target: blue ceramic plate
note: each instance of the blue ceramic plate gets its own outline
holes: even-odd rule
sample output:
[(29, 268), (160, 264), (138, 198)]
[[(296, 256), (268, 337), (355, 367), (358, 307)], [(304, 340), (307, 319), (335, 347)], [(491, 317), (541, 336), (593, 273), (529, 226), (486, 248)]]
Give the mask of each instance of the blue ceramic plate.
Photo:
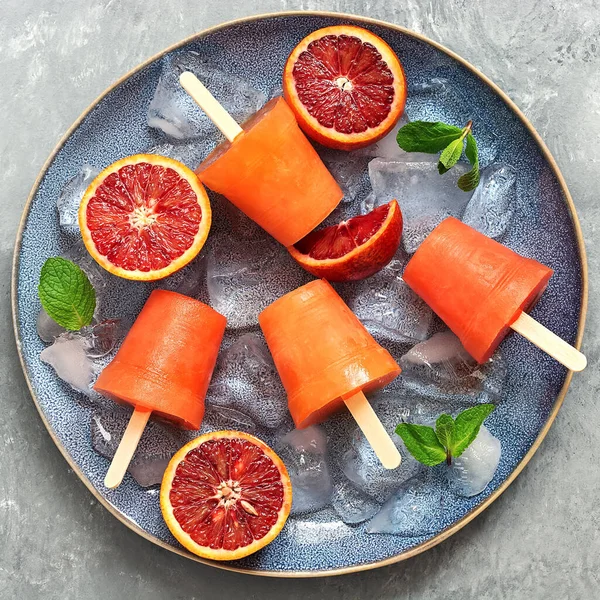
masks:
[[(89, 427), (97, 407), (65, 385), (39, 357), (44, 345), (36, 333), (36, 320), (40, 307), (36, 290), (40, 270), (45, 258), (65, 252), (74, 240), (60, 230), (55, 201), (65, 183), (77, 173), (84, 162), (100, 169), (127, 155), (142, 152), (162, 142), (160, 134), (146, 126), (146, 115), (164, 63), (183, 50), (197, 51), (203, 59), (249, 81), (267, 96), (278, 88), (285, 59), (300, 39), (317, 28), (348, 22), (366, 27), (386, 40), (402, 60), (409, 84), (407, 112), (411, 119), (444, 120), (462, 124), (469, 118), (476, 120), (483, 163), (505, 162), (517, 170), (517, 205), (512, 223), (503, 243), (554, 268), (555, 273), (533, 316), (572, 344), (581, 344), (587, 294), (584, 248), (574, 207), (558, 168), (540, 138), (518, 109), (498, 88), (459, 57), (423, 37), (396, 26), (357, 17), (305, 12), (250, 18), (209, 29), (149, 60), (113, 86), (77, 121), (49, 159), (35, 185), (27, 203), (15, 253), (13, 292), (14, 322), (22, 364), (34, 399), (50, 434), (68, 462), (100, 502), (127, 526), (155, 543), (189, 557), (170, 534), (160, 515), (157, 488), (143, 489), (129, 475), (117, 490), (105, 490), (102, 482), (109, 462), (92, 449)], [(466, 499), (447, 493), (434, 513), (430, 533), (416, 537), (366, 534), (366, 525), (345, 525), (330, 508), (292, 517), (279, 537), (264, 550), (240, 562), (217, 566), (266, 575), (285, 576), (327, 575), (371, 568), (404, 559), (435, 545), (465, 525), (501, 494), (533, 455), (554, 419), (569, 385), (570, 373), (516, 335), (508, 337), (501, 349), (509, 370), (499, 406), (487, 421), (488, 429), (502, 441), (502, 458), (492, 482), (480, 495)], [(106, 314), (118, 314), (131, 323), (152, 287), (169, 286), (129, 282), (112, 278), (103, 309)], [(432, 79), (444, 81), (461, 97), (457, 102), (411, 92), (425, 89)], [(224, 235), (223, 203), (214, 198), (214, 238)], [(346, 434), (347, 420), (340, 418), (326, 430), (334, 444)], [(206, 153), (214, 141), (199, 141), (201, 152)], [(229, 331), (228, 343), (247, 330)], [(330, 464), (335, 477), (340, 468)], [(263, 433), (269, 442), (274, 432)]]

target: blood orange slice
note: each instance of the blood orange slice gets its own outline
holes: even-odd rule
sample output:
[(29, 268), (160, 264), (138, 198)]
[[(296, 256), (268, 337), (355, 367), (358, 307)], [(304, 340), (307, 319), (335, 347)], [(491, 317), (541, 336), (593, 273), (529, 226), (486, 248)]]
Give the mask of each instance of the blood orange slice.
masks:
[(406, 99), (406, 79), (399, 60), (391, 48), (381, 38), (360, 27), (342, 25), (328, 27), (315, 31), (301, 41), (291, 53), (285, 65), (283, 80), (284, 97), (292, 108), (301, 127), (309, 136), (326, 146), (344, 150), (356, 149), (373, 143), (387, 134), (393, 127), (403, 112)]
[(221, 431), (202, 435), (189, 443), (176, 453), (166, 469), (161, 488), (160, 501), (163, 516), (169, 528), (178, 541), (191, 552), (201, 557), (216, 560), (235, 560), (253, 553), (273, 541), (285, 524), (291, 508), (292, 490), (288, 473), (281, 459), (265, 443), (251, 435), (234, 431)]
[(204, 244), (211, 226), (211, 210), (208, 196), (194, 172), (178, 162), (161, 156), (140, 154), (119, 160), (103, 170), (89, 186), (79, 207), (79, 223), (85, 245), (92, 256), (103, 268), (120, 277), (136, 280), (154, 280), (163, 278), (182, 268), (196, 256)]
[(314, 275), (332, 281), (349, 281), (363, 279), (372, 275), (385, 266), (393, 257), (400, 243), (402, 228), (402, 215), (397, 201), (393, 200), (389, 203), (376, 208), (368, 214), (355, 217), (336, 225), (313, 231), (288, 249), (293, 258), (305, 269)]

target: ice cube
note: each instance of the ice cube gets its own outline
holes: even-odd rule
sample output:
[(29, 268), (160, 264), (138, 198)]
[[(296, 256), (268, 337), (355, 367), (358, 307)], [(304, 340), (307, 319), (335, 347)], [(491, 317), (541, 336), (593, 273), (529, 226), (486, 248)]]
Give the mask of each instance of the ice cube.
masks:
[[(164, 472), (171, 458), (183, 444), (183, 440), (178, 437), (171, 431), (156, 422), (150, 421), (144, 431), (128, 469), (130, 473), (142, 487), (149, 487), (161, 483)], [(131, 414), (124, 411), (107, 412), (94, 412), (91, 422), (91, 434), (92, 446), (96, 452), (108, 459), (112, 459), (119, 444), (129, 420)]]
[(202, 161), (208, 154), (211, 148), (206, 148), (206, 146), (197, 142), (188, 144), (184, 143), (176, 144), (166, 142), (155, 146), (148, 150), (148, 153), (167, 157), (178, 161), (182, 163), (192, 170), (196, 169)]
[(412, 82), (409, 88), (409, 94), (417, 96), (422, 96), (446, 93), (449, 82), (445, 79), (437, 77), (424, 81), (416, 82)]
[(380, 510), (380, 505), (350, 482), (346, 480), (337, 483), (334, 487), (331, 502), (332, 506), (342, 521), (348, 524), (357, 524), (366, 521), (375, 515)]
[(327, 442), (325, 432), (318, 426), (312, 426), (302, 430), (294, 430), (286, 434), (276, 442), (276, 450), (286, 466), (292, 483), (293, 499), (291, 513), (296, 514), (317, 511), (329, 504), (333, 490), (332, 482), (326, 459)]
[(204, 137), (219, 139), (219, 134), (210, 120), (179, 84), (179, 75), (185, 71), (193, 72), (234, 119), (241, 123), (257, 111), (266, 101), (266, 95), (255, 89), (247, 82), (240, 78), (222, 71), (204, 61), (199, 53), (194, 51), (183, 51), (165, 57), (159, 82), (149, 107), (147, 117), (149, 126), (163, 131), (168, 137), (180, 140), (194, 139)]
[(360, 214), (367, 214), (371, 212), (379, 205), (375, 194), (372, 190), (368, 195), (361, 200), (360, 205)]
[(399, 147), (396, 139), (399, 129), (406, 125), (409, 121), (405, 113), (400, 118), (394, 127), (385, 137), (370, 145), (355, 151), (351, 154), (373, 158), (377, 157), (394, 159), (398, 159), (402, 160), (403, 156), (408, 154)]
[(369, 175), (377, 206), (387, 203), (393, 199), (397, 199), (403, 215), (403, 230), (402, 243), (408, 253), (414, 253), (420, 244), (439, 223), (449, 216), (461, 218), (472, 193), (462, 191), (457, 185), (457, 178), (469, 169), (465, 164), (459, 164), (443, 175), (439, 175), (436, 162), (408, 162), (375, 158), (369, 164)]
[(260, 242), (266, 238), (266, 234), (259, 225), (246, 215), (233, 204), (220, 196), (218, 197), (223, 199), (222, 206), (222, 213), (227, 221), (228, 228), (234, 238), (240, 243), (239, 240), (247, 240), (251, 243)]
[(405, 386), (409, 389), (428, 397), (446, 398), (454, 396), (466, 396), (475, 397), (479, 402), (496, 401), (500, 399), (506, 374), (506, 366), (499, 351), (487, 362), (480, 366), (466, 351), (457, 337), (450, 331), (443, 331), (435, 334), (429, 339), (414, 346), (399, 361)]
[(403, 343), (414, 343), (427, 339), (432, 322), (434, 312), (412, 290), (401, 277), (407, 259), (401, 253), (385, 267), (372, 277), (353, 283), (338, 286), (340, 293), (351, 309), (355, 313), (372, 335), (379, 339)]
[[(389, 431), (393, 432), (399, 423), (413, 423), (425, 425), (433, 425), (439, 415), (443, 412), (443, 408), (438, 401), (423, 397), (404, 387), (402, 382), (399, 378), (369, 399), (380, 419)], [(397, 441), (400, 440), (394, 434), (393, 439)], [(468, 404), (464, 404), (465, 409)]]
[(228, 406), (250, 416), (257, 424), (269, 428), (276, 428), (282, 425), (288, 418), (287, 398), (271, 356), (264, 341), (255, 334), (249, 333), (240, 337), (220, 358), (209, 389), (207, 403), (216, 406)]
[(345, 203), (351, 202), (360, 195), (368, 194), (370, 187), (367, 170), (369, 157), (358, 154), (354, 152), (346, 152), (327, 149), (323, 149), (320, 154), (324, 163), (339, 185), (344, 195), (342, 202)]
[(379, 502), (385, 502), (402, 483), (419, 473), (423, 467), (408, 452), (399, 436), (395, 435), (395, 429), (398, 424), (406, 419), (407, 414), (405, 405), (396, 398), (382, 395), (372, 400), (372, 404), (382, 423), (398, 448), (402, 457), (402, 461), (399, 467), (391, 470), (384, 468), (361, 431), (357, 427), (343, 440), (340, 465), (344, 474), (353, 484), (372, 498)]
[(37, 331), (40, 338), (47, 343), (53, 342), (56, 338), (66, 331), (66, 329), (57, 324), (46, 312), (42, 307), (38, 313), (37, 322)]
[(383, 138), (375, 143), (351, 153), (352, 154), (374, 158), (376, 157), (405, 162), (438, 162), (438, 154), (429, 154), (417, 152), (407, 152), (401, 149), (397, 141), (398, 131), (410, 121), (405, 112), (400, 118), (392, 130)]
[(436, 77), (429, 80), (412, 83), (409, 92), (410, 101), (405, 108), (410, 120), (440, 121), (463, 128), (469, 120), (473, 121), (472, 133), (477, 141), (480, 165), (485, 166), (493, 162), (498, 154), (500, 145), (498, 136), (494, 132), (493, 114), (480, 104), (474, 101), (474, 95), (469, 92), (468, 87), (456, 85), (444, 77)]
[(96, 309), (95, 314), (98, 316), (103, 298), (103, 293), (110, 279), (111, 275), (98, 264), (92, 257), (86, 248), (82, 240), (78, 239), (62, 256), (78, 265), (86, 274), (96, 293)]
[(208, 431), (231, 430), (252, 433), (256, 431), (256, 425), (250, 417), (239, 411), (225, 406), (213, 405), (207, 405), (202, 427), (202, 431)]
[(208, 292), (206, 284), (206, 259), (205, 254), (197, 257), (184, 267), (172, 275), (164, 279), (160, 283), (160, 288), (176, 292), (208, 303)]
[(284, 294), (308, 282), (311, 278), (291, 257), (285, 248), (271, 238), (265, 235), (255, 240), (240, 239), (230, 236), (223, 236), (209, 251), (207, 266), (207, 279), (208, 291), (212, 307), (228, 318), (228, 327), (235, 329), (257, 325), (258, 314), (271, 303)]
[(447, 471), (448, 482), (452, 490), (459, 495), (469, 497), (480, 494), (491, 481), (497, 469), (501, 453), (501, 445), (499, 440), (491, 434), (483, 424), (476, 438), (460, 457), (452, 459), (452, 464)]
[(278, 85), (271, 89), (269, 93), (269, 99), (273, 99), (274, 98), (283, 96), (283, 89), (281, 85)]
[(77, 333), (72, 333), (67, 335), (74, 336), (81, 336), (84, 341), (84, 346), (87, 356), (91, 358), (102, 358), (111, 352), (122, 337), (121, 321), (117, 319), (107, 319), (100, 322), (83, 328)]
[(514, 213), (516, 201), (516, 172), (512, 167), (502, 164), (494, 164), (483, 171), (480, 183), (466, 207), (462, 221), (489, 237), (496, 239), (500, 237), (506, 232)]
[(391, 534), (409, 537), (414, 537), (433, 534), (437, 531), (440, 515), (443, 510), (443, 492), (441, 486), (430, 477), (426, 472), (415, 477), (405, 481), (370, 522), (367, 526), (367, 533), (376, 534)]
[(85, 338), (80, 335), (74, 335), (69, 332), (62, 334), (55, 339), (54, 343), (43, 350), (40, 355), (40, 359), (53, 367), (58, 376), (76, 390), (91, 396), (90, 386), (96, 374), (95, 366), (87, 353), (88, 346)]
[(82, 166), (78, 174), (68, 181), (63, 188), (57, 200), (57, 207), (60, 225), (63, 230), (70, 233), (79, 233), (78, 214), (79, 207), (84, 194), (90, 184), (100, 171), (86, 164)]

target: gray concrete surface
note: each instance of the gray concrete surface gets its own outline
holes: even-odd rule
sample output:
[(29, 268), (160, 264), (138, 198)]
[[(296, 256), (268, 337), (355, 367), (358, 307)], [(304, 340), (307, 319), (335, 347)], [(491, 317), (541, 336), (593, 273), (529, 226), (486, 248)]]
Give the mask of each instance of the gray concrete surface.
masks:
[[(595, 1), (466, 0), (348, 0), (245, 0), (0, 0), (0, 284), (3, 351), (0, 356), (0, 599), (174, 599), (237, 598), (341, 599), (374, 598), (440, 599), (600, 598), (600, 517), (596, 506), (600, 483), (598, 342), (600, 290), (597, 277), (600, 255), (596, 230), (600, 227), (597, 169), (600, 165), (600, 14)], [(265, 579), (228, 573), (195, 564), (156, 547), (135, 535), (104, 510), (72, 473), (46, 433), (26, 389), (14, 347), (9, 304), (11, 260), (15, 233), (26, 197), (43, 162), (65, 130), (97, 95), (132, 67), (163, 48), (207, 26), (245, 15), (292, 9), (321, 9), (356, 13), (386, 20), (422, 32), (464, 56), (500, 85), (529, 116), (554, 153), (575, 199), (589, 251), (590, 307), (584, 348), (589, 358), (588, 370), (576, 377), (554, 427), (525, 472), (487, 512), (445, 543), (411, 561), (374, 571), (336, 578), (298, 581)]]

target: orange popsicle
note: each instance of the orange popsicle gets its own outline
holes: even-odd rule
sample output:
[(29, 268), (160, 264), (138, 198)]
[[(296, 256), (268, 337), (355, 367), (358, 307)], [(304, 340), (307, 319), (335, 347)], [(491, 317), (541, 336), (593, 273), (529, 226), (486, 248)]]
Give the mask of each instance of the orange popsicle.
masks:
[(275, 98), (269, 102), (243, 125), (243, 131), (232, 142), (226, 141), (216, 148), (198, 168), (196, 172), (201, 181), (213, 190), (222, 194), (282, 244), (290, 247), (309, 233), (329, 215), (343, 197), (342, 191), (298, 126), (292, 111), (282, 98)]
[(265, 309), (259, 316), (259, 321), (288, 397), (289, 410), (297, 427), (302, 428), (322, 421), (343, 406), (344, 401), (360, 391), (369, 392), (383, 387), (400, 373), (400, 368), (389, 353), (377, 343), (328, 282), (324, 280), (315, 280), (281, 297)]
[(434, 229), (417, 250), (404, 271), (403, 279), (438, 315), (459, 338), (466, 350), (480, 363), (486, 362), (524, 310), (529, 310), (543, 293), (553, 272), (550, 268), (532, 259), (523, 257), (458, 220), (450, 216)]
[(226, 318), (206, 305), (194, 299), (167, 290), (155, 290), (151, 294), (112, 362), (102, 371), (94, 387), (99, 392), (119, 402), (152, 412), (156, 416), (169, 420), (186, 429), (199, 429), (204, 415), (204, 401), (226, 325)]

